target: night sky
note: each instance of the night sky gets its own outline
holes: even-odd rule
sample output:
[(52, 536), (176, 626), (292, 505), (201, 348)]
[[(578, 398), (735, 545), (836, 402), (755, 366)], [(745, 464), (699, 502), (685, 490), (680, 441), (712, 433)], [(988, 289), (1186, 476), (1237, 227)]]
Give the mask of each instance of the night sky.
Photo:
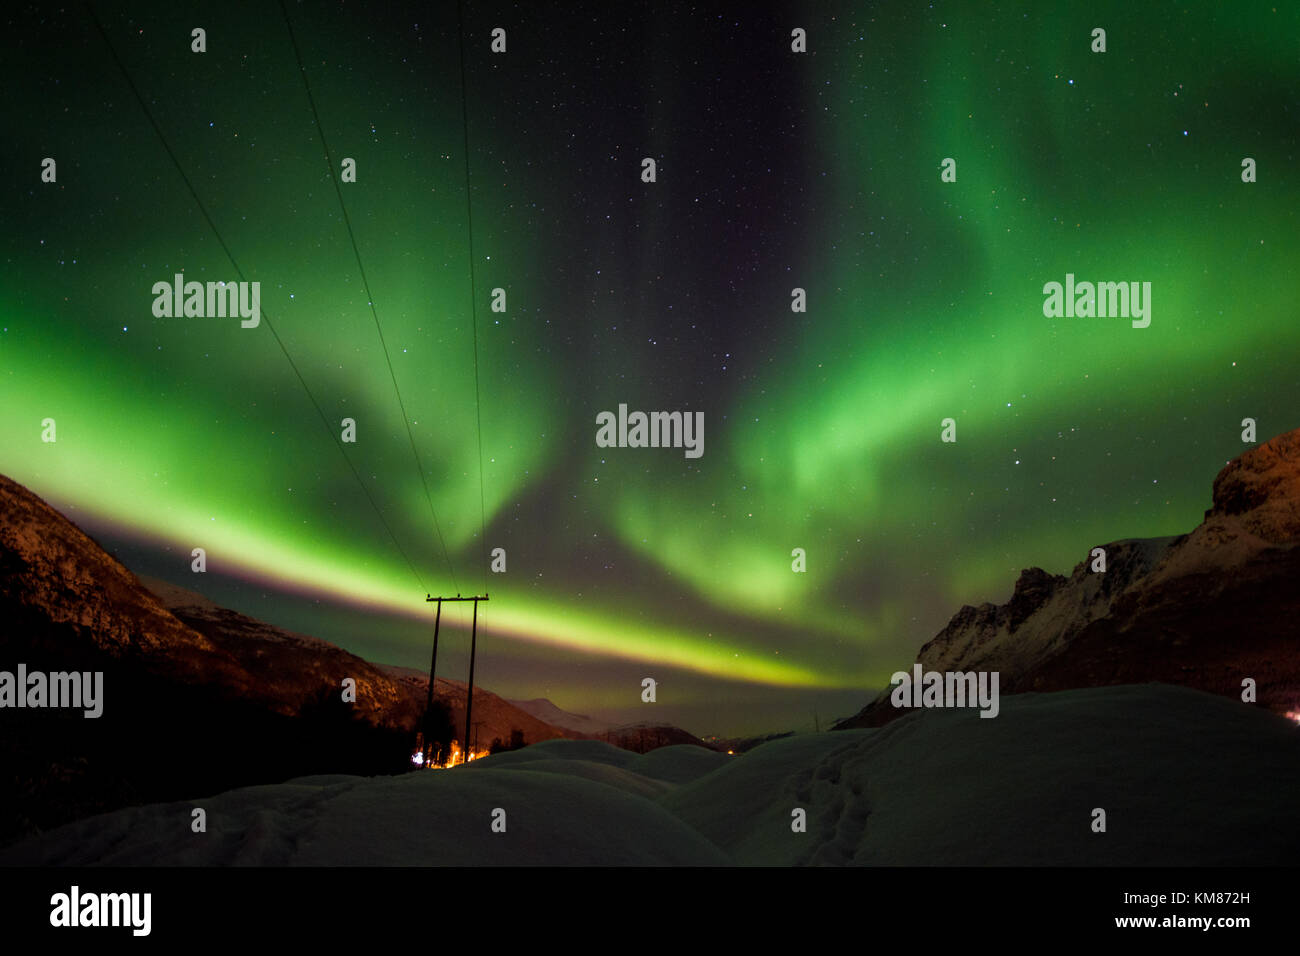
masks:
[[(426, 668), (433, 614), (425, 594), (483, 593), (476, 681), (491, 690), (619, 720), (670, 720), (700, 734), (802, 729), (856, 711), (965, 603), (1006, 600), (1021, 567), (1065, 572), (1105, 540), (1184, 533), (1200, 522), (1217, 469), (1243, 450), (1241, 419), (1257, 419), (1260, 441), (1300, 424), (1296, 288), (1300, 249), (1300, 7), (1290, 4), (1072, 4), (904, 4), (466, 3), (463, 97), (455, 4), (287, 4), (332, 163), (328, 161), (277, 3), (96, 4), (109, 39), (246, 281), (260, 281), (264, 322), (152, 315), (155, 281), (237, 281), (233, 265), (83, 6), (6, 11), (0, 261), (0, 469), (64, 511), (136, 571), (166, 578), (249, 614), (330, 640), (373, 660)], [(704, 412), (704, 451), (596, 447), (596, 415), (629, 410)], [(1043, 285), (1076, 280), (1151, 282), (1151, 320), (1044, 317)], [(345, 156), (357, 160), (357, 182), (340, 185), (372, 298), (368, 299), (332, 180)], [(440, 675), (464, 679), (469, 635), (454, 630), (440, 651)], [(343, 417), (357, 420), (357, 443), (337, 444)], [(659, 680), (657, 705), (639, 701), (645, 676)], [(207, 549), (208, 574), (189, 571), (193, 547)], [(790, 52), (792, 28), (807, 30), (808, 53)], [(489, 550), (506, 550), (506, 573), (489, 572)], [(193, 27), (207, 30), (207, 53), (190, 52)], [(489, 51), (492, 28), (506, 30), (507, 53)], [(1242, 183), (1242, 158), (1256, 159), (1258, 182)], [(41, 182), (43, 158), (57, 160), (57, 183)], [(641, 182), (642, 158), (656, 159), (657, 182)], [(466, 198), (467, 124), (474, 287)], [(792, 549), (806, 549), (807, 573), (792, 572)], [(1091, 52), (1093, 28), (1106, 29), (1106, 53)], [(940, 181), (943, 158), (956, 159), (956, 182)], [(793, 288), (806, 289), (807, 312), (791, 311)], [(56, 419), (57, 442), (42, 442), (42, 419)], [(939, 440), (946, 417), (956, 419), (957, 442)], [(506, 290), (506, 312), (491, 311), (492, 289)]]

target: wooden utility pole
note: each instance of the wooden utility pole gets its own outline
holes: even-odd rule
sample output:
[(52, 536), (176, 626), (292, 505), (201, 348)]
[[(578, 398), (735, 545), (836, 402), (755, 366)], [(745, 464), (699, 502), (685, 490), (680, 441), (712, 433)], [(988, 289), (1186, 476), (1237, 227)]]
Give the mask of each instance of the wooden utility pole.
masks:
[[(478, 599), (474, 599), (470, 662), (465, 721), (464, 745), (462, 749), (464, 765), (469, 762), (471, 752), (469, 748), (471, 729), (473, 684), (476, 649), (476, 635)], [(485, 594), (483, 600), (487, 599)]]
[(435, 622), (435, 629), (431, 662), (426, 709), (424, 717), (423, 748), (423, 766), (427, 768), (430, 764), (432, 755), (433, 745), (431, 738), (432, 721), (431, 720), (434, 695), (437, 652), (440, 623), (442, 598), (438, 598)]
[(462, 753), (462, 761), (467, 763), (469, 758), (470, 723), (472, 710), (473, 677), (476, 647), (477, 608), (479, 601), (488, 601), (488, 594), (481, 596), (463, 597), (459, 594), (454, 597), (435, 597), (427, 594), (426, 602), (437, 602), (437, 612), (435, 620), (435, 630), (430, 672), (428, 696), (426, 705), (425, 756), (426, 766), (428, 765), (429, 737), (429, 720), (433, 702), (436, 673), (436, 661), (442, 601), (455, 602), (474, 601), (474, 609), (469, 678), (466, 708), (464, 742)]

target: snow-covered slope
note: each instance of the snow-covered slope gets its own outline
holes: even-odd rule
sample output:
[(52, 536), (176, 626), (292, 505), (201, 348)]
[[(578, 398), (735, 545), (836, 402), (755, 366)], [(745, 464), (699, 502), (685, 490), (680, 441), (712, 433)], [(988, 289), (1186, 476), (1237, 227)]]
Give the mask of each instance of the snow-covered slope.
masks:
[[(883, 727), (775, 740), (661, 799), (664, 806), (709, 837), (740, 864), (1038, 865), (1293, 865), (1300, 853), (1300, 819), (1294, 811), (1294, 795), (1300, 792), (1300, 727), (1249, 704), (1165, 684), (1101, 688), (1003, 698), (1000, 716), (988, 721), (970, 710), (918, 710)], [(807, 811), (808, 833), (791, 833), (791, 811), (798, 806)], [(1092, 832), (1093, 809), (1106, 811), (1106, 833)]]
[[(504, 769), (479, 773), (467, 768), (462, 771), (430, 771), (385, 778), (322, 778), (239, 790), (208, 799), (125, 810), (68, 825), (43, 842), (9, 851), (0, 860), (55, 865), (351, 865), (722, 865), (727, 858), (706, 839), (648, 799), (575, 775)], [(191, 834), (189, 820), (195, 805), (208, 811), (208, 833)], [(493, 810), (505, 810), (505, 832), (492, 831)]]
[[(998, 717), (989, 721), (968, 710), (920, 710), (885, 727), (783, 738), (736, 757), (692, 747), (671, 747), (640, 756), (594, 741), (555, 740), (446, 771), (422, 771), (396, 777), (314, 777), (184, 802), (122, 810), (68, 825), (0, 853), (0, 864), (389, 865), (880, 865), (1291, 865), (1300, 853), (1300, 821), (1292, 806), (1300, 787), (1300, 728), (1255, 706), (1183, 688), (1147, 684), (1005, 697)], [(196, 805), (208, 811), (208, 833), (190, 833), (190, 812)], [(792, 832), (791, 810), (807, 811), (807, 832)], [(495, 808), (506, 812), (506, 833), (491, 831)], [(1093, 832), (1094, 808), (1106, 811), (1106, 833)]]

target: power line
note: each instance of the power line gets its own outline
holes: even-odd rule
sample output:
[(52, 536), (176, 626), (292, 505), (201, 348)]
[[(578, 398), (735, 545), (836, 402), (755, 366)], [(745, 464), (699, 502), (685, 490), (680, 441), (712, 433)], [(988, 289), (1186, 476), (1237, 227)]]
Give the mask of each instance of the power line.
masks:
[(463, 0), (458, 0), (457, 8), (463, 130), (465, 165), (467, 227), (470, 267), (471, 309), (475, 379), (475, 400), (480, 480), (482, 566), (485, 594), (488, 569), (485, 524), (485, 500), (482, 443), (481, 408), (479, 377), (476, 311), (477, 298), (475, 278), (475, 262), (473, 248), (472, 210), (467, 105), (468, 98), (465, 68)]
[[(246, 281), (243, 273), (147, 105), (111, 42), (92, 6), (88, 0), (86, 6), (95, 25), (115, 62), (170, 159), (241, 281)], [(315, 409), (332, 441), (338, 449), (394, 544), (423, 590), (425, 585), (418, 571), (406, 553), (347, 453), (334, 429), (275, 329), (269, 316), (263, 308), (261, 316)]]
[[(458, 588), (452, 565), (434, 508), (426, 475), (415, 442), (409, 416), (406, 412), (392, 363), (357, 244), (344, 201), (339, 178), (334, 171), (334, 164), (327, 142), (284, 0), (279, 1), (295, 57), (325, 156), (327, 174), (335, 188), (343, 219), (355, 256), (363, 285), (392, 382), (431, 516), (453, 585)], [(480, 440), (480, 470), (481, 466), (481, 444)]]

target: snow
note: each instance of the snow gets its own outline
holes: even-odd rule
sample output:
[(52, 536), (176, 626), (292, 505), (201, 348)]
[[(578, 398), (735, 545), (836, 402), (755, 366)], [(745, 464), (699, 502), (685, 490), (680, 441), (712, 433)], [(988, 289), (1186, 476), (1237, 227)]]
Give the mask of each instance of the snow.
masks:
[[(787, 737), (734, 757), (687, 745), (639, 755), (596, 741), (555, 740), (473, 762), (466, 767), (377, 778), (316, 776), (184, 802), (127, 809), (67, 825), (0, 853), (3, 864), (324, 865), (1205, 865), (1291, 864), (1300, 852), (1300, 825), (1292, 805), (1300, 787), (1300, 728), (1253, 705), (1188, 689), (1152, 684), (1003, 697), (999, 718), (981, 720), (975, 710), (918, 710), (881, 728)], [(207, 809), (208, 833), (190, 833), (190, 812), (195, 805)], [(807, 812), (807, 833), (791, 831), (791, 810)], [(1107, 832), (1092, 832), (1092, 810), (1106, 809)], [(506, 811), (506, 833), (490, 828), (494, 808)]]
[(631, 768), (643, 775), (677, 784), (691, 781), (733, 762), (735, 758), (718, 752), (691, 745), (675, 745), (659, 748), (639, 757), (638, 761)]
[[(729, 861), (717, 848), (652, 801), (605, 784), (567, 774), (505, 769), (477, 773), (469, 768), (317, 784), (295, 783), (239, 789), (210, 799), (122, 810), (75, 823), (0, 855), (4, 864), (73, 865), (354, 865), (421, 866), (516, 865), (724, 865)], [(207, 810), (208, 833), (190, 833), (190, 813), (195, 805)], [(494, 809), (505, 809), (505, 833), (491, 831)]]
[(476, 768), (515, 766), (541, 760), (558, 759), (599, 763), (627, 769), (637, 762), (638, 754), (595, 740), (568, 740), (560, 738), (542, 742), (519, 750), (505, 752), (475, 763), (470, 766)]
[[(782, 739), (758, 747), (737, 764), (678, 789), (661, 802), (743, 864), (976, 865), (1291, 865), (1300, 851), (1300, 825), (1293, 804), (1300, 787), (1300, 728), (1255, 706), (1183, 688), (1151, 684), (1004, 697), (1000, 717), (987, 721), (971, 710), (920, 710), (881, 728)], [(791, 809), (807, 810), (807, 834), (790, 833)], [(1092, 810), (1106, 810), (1107, 832), (1091, 832)]]
[(599, 782), (646, 797), (655, 798), (673, 790), (675, 785), (697, 779), (733, 759), (724, 754), (691, 745), (669, 746), (641, 755), (597, 741), (552, 740), (533, 746), (473, 762), (469, 768), (477, 771), (510, 768), (542, 773), (565, 774)]
[[(568, 775), (609, 785), (630, 793), (653, 799), (672, 789), (671, 784), (635, 773), (611, 764), (594, 761), (557, 758), (553, 759), (538, 759), (518, 762), (517, 770), (527, 772)], [(510, 765), (483, 759), (475, 770), (498, 770)]]

